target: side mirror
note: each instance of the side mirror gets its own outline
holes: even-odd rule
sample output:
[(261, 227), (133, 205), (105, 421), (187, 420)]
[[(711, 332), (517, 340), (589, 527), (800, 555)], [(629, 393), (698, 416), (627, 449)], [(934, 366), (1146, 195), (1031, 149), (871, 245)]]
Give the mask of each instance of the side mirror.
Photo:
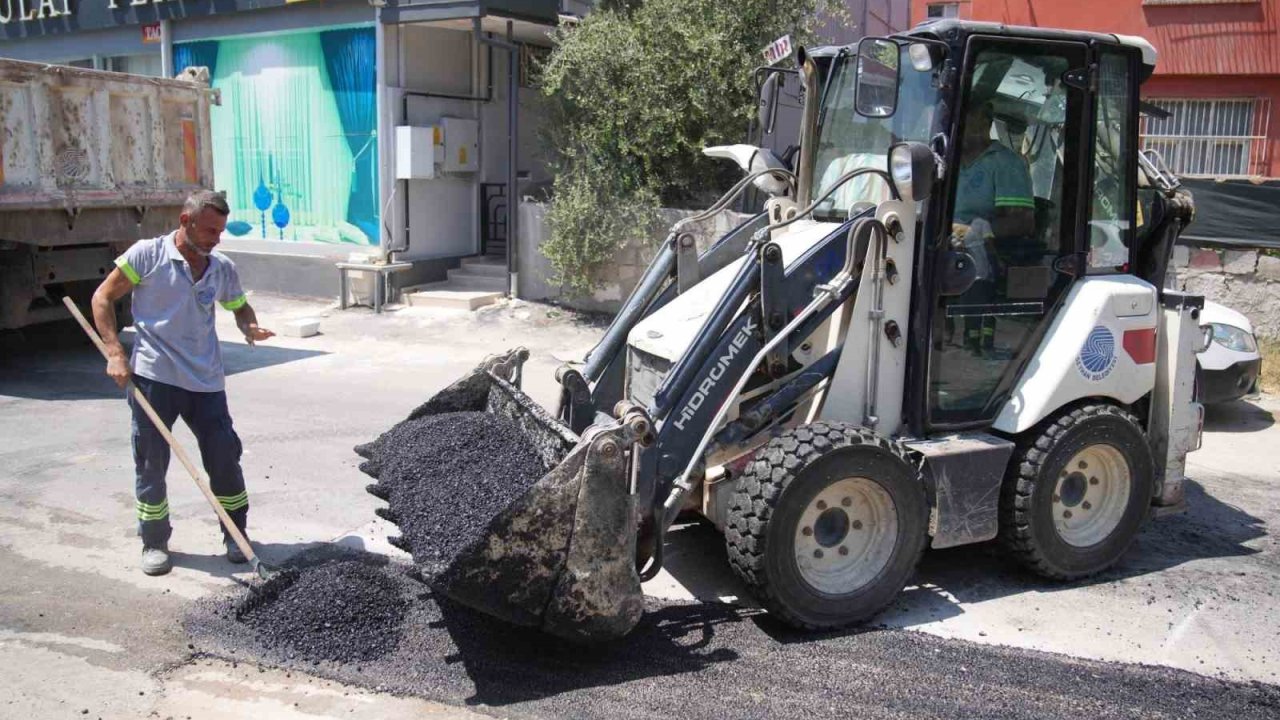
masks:
[[(745, 173), (752, 173), (768, 169), (788, 170), (787, 166), (769, 149), (743, 144), (707, 147), (702, 150), (703, 154), (710, 157), (734, 160)], [(771, 173), (757, 178), (752, 183), (760, 190), (772, 196), (782, 196), (788, 194), (791, 185), (782, 177)]]
[(963, 250), (950, 249), (940, 254), (937, 280), (940, 296), (955, 296), (963, 294), (973, 285), (977, 278), (977, 267), (969, 253)]
[(855, 107), (857, 113), (870, 118), (891, 117), (896, 110), (899, 86), (899, 47), (892, 41), (881, 38), (865, 38), (859, 43), (856, 67), (856, 84)]
[(894, 144), (889, 151), (889, 173), (899, 194), (904, 201), (913, 202), (926, 200), (931, 192), (937, 169), (937, 163), (932, 149), (923, 143), (915, 142)]
[(760, 87), (758, 115), (759, 125), (764, 136), (773, 133), (776, 120), (777, 106), (777, 98), (780, 82), (780, 73), (772, 72)]

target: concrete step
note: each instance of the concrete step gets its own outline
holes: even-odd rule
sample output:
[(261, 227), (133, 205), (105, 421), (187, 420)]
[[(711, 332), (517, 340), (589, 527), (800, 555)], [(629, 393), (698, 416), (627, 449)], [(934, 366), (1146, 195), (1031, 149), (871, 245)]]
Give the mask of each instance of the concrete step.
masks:
[(470, 273), (486, 275), (494, 277), (506, 277), (507, 271), (505, 259), (486, 256), (476, 256), (462, 259), (460, 269)]
[(414, 307), (427, 307), (464, 310), (470, 311), (496, 302), (504, 297), (503, 292), (468, 290), (460, 289), (448, 282), (429, 284), (406, 290), (403, 294), (404, 302)]
[(476, 274), (458, 269), (450, 269), (448, 273), (448, 284), (460, 290), (503, 292), (507, 289), (507, 279), (503, 277), (497, 277), (485, 274)]

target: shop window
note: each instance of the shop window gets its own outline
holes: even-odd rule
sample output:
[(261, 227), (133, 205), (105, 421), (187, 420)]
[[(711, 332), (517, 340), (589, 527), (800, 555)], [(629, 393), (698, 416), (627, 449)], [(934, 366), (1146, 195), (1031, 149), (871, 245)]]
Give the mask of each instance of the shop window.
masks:
[(117, 72), (156, 77), (163, 76), (162, 59), (159, 53), (118, 56), (104, 58), (103, 69)]
[(173, 67), (208, 66), (213, 87), (221, 92), (222, 106), (212, 108), (214, 176), (219, 189), (225, 191), (233, 211), (226, 230), (232, 237), (285, 242), (374, 245), (379, 242), (374, 31), (370, 28), (345, 29), (185, 43), (175, 46)]

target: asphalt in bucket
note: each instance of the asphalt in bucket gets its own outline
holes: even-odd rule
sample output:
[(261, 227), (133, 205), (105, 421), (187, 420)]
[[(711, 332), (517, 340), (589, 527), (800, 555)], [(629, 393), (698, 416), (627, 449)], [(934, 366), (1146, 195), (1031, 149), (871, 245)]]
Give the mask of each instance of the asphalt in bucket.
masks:
[(489, 522), (534, 485), (548, 470), (533, 444), (515, 422), (503, 416), (481, 412), (441, 413), (403, 422), (377, 440), (376, 456), (361, 468), (374, 474), (389, 506), (389, 517), (403, 531), (400, 543), (429, 576), (447, 566), (462, 550), (483, 537)]
[(468, 706), (504, 717), (527, 718), (792, 718), (825, 715), (864, 718), (1226, 718), (1245, 720), (1280, 716), (1280, 687), (1258, 683), (1234, 683), (1166, 668), (1105, 663), (1019, 649), (988, 646), (907, 631), (870, 627), (812, 635), (789, 630), (759, 611), (717, 603), (672, 605), (649, 601), (645, 617), (629, 637), (599, 646), (583, 647), (552, 638), (534, 629), (514, 627), (437, 597), (410, 576), (408, 565), (328, 544), (303, 554), (291, 563), (305, 578), (307, 569), (337, 560), (358, 562), (385, 578), (405, 605), (397, 642), (379, 657), (346, 662), (311, 660), (275, 651), (234, 612), (251, 590), (198, 602), (184, 620), (196, 652), (236, 661), (250, 660), (377, 690)]

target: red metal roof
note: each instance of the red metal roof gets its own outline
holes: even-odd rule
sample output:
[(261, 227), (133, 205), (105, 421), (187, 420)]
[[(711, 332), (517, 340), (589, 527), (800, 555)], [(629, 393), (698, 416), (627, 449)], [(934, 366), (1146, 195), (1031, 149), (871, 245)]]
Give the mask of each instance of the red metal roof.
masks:
[[(1143, 36), (1159, 50), (1156, 75), (1280, 75), (1280, 0), (1085, 0), (960, 0), (959, 15), (964, 19)], [(912, 24), (923, 20), (929, 4), (942, 4), (945, 0), (912, 3)]]

